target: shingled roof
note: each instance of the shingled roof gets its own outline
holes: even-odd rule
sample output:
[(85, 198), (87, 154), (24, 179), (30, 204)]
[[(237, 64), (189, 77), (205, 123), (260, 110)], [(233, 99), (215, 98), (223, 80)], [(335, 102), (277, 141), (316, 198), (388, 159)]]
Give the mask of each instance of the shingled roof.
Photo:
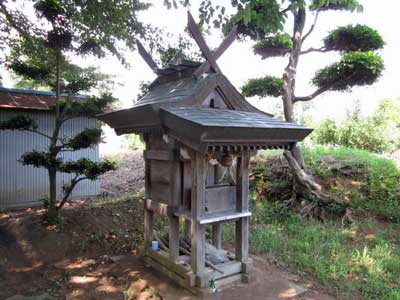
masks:
[[(207, 73), (198, 78), (192, 76), (195, 68), (186, 67), (178, 68), (174, 71), (169, 69), (168, 73), (161, 72), (157, 78), (150, 86), (148, 93), (136, 102), (132, 108), (117, 111), (100, 115), (99, 118), (114, 128), (117, 134), (134, 133), (166, 133), (185, 144), (198, 151), (205, 152), (216, 147), (253, 149), (272, 148), (288, 148), (294, 143), (303, 139), (310, 133), (311, 129), (298, 125), (275, 119), (271, 115), (259, 110), (247, 102), (223, 74), (219, 73)], [(211, 94), (220, 96), (225, 106), (218, 108), (204, 107), (204, 100)]]
[(161, 75), (152, 83), (147, 94), (136, 102), (132, 108), (120, 110), (110, 113), (100, 115), (99, 118), (114, 128), (117, 134), (134, 133), (142, 133), (161, 129), (162, 125), (159, 115), (159, 109), (163, 107), (201, 107), (201, 103), (207, 95), (215, 91), (220, 95), (228, 109), (260, 113), (271, 117), (272, 115), (259, 110), (246, 101), (244, 97), (240, 94), (223, 74), (208, 73), (198, 79), (188, 74), (184, 77), (181, 75), (169, 80), (165, 79), (171, 76)]
[(193, 149), (203, 152), (219, 147), (227, 149), (234, 148), (258, 149), (275, 148), (289, 148), (291, 144), (304, 139), (312, 130), (299, 125), (275, 119), (263, 113), (210, 108), (178, 107), (170, 107), (168, 108), (161, 108), (160, 113), (163, 124), (167, 133), (177, 139), (189, 144)]

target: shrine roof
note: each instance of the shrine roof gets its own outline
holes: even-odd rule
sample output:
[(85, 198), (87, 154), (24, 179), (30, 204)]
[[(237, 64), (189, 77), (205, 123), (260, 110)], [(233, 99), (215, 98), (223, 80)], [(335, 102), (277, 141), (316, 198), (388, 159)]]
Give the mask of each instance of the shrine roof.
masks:
[(210, 127), (228, 127), (263, 128), (275, 128), (279, 127), (288, 128), (304, 128), (303, 126), (276, 119), (264, 113), (240, 111), (235, 110), (208, 108), (186, 107), (170, 107), (161, 109), (165, 111), (178, 117), (203, 126)]
[(194, 78), (193, 76), (181, 78), (173, 78), (167, 81), (161, 82), (157, 82), (157, 78), (150, 87), (148, 93), (137, 101), (134, 106), (135, 107), (148, 104), (159, 104), (171, 102), (175, 102), (183, 99), (196, 93), (198, 89), (205, 85), (209, 84), (216, 80), (217, 74), (213, 73), (198, 79)]
[(280, 147), (288, 148), (293, 144), (304, 139), (312, 130), (303, 126), (275, 119), (265, 114), (257, 112), (247, 112), (224, 109), (183, 107), (160, 108), (161, 119), (166, 132), (178, 140), (196, 150), (202, 152), (206, 152), (211, 148), (216, 146), (227, 147), (241, 147), (243, 146), (256, 149)]
[(151, 85), (147, 94), (136, 102), (132, 108), (124, 109), (99, 115), (99, 119), (107, 123), (110, 127), (114, 128), (117, 134), (132, 133), (141, 133), (151, 131), (157, 127), (162, 128), (159, 113), (160, 108), (167, 107), (190, 107), (199, 108), (206, 97), (212, 93), (218, 93), (221, 97), (228, 108), (239, 111), (257, 112), (269, 116), (273, 116), (259, 110), (246, 101), (246, 100), (235, 88), (223, 74), (209, 73), (204, 74), (199, 78), (178, 72), (174, 76), (170, 75), (158, 82), (157, 81), (164, 75), (160, 75)]

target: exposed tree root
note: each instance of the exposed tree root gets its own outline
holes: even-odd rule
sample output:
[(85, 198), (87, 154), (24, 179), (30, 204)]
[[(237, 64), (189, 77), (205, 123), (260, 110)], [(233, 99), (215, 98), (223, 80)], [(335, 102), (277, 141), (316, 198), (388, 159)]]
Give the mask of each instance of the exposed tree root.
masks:
[(355, 221), (355, 219), (353, 217), (353, 210), (349, 208), (346, 208), (345, 213), (342, 219), (342, 225), (345, 225), (347, 223), (354, 223)]
[[(293, 175), (295, 180), (295, 184), (293, 188), (293, 193), (299, 195), (297, 194), (307, 195), (314, 200), (310, 202), (303, 199), (300, 214), (304, 217), (318, 217), (323, 219), (325, 214), (321, 207), (331, 204), (336, 204), (345, 209), (345, 213), (341, 223), (350, 222), (354, 222), (351, 208), (349, 208), (347, 203), (342, 199), (338, 198), (323, 191), (321, 185), (318, 184), (311, 175), (307, 174), (300, 166), (291, 152), (287, 150), (288, 151), (284, 151), (284, 155), (287, 160), (290, 167), (293, 172)], [(295, 201), (298, 197), (293, 195), (284, 205), (288, 207), (294, 205), (293, 201)]]
[(293, 185), (292, 194), (289, 200), (285, 200), (282, 202), (282, 206), (287, 208), (291, 208), (294, 207), (297, 201), (296, 183), (294, 179), (293, 181)]
[(347, 206), (347, 204), (341, 199), (328, 194), (323, 191), (321, 186), (315, 182), (314, 178), (306, 173), (303, 169), (301, 169), (291, 152), (286, 150), (284, 151), (284, 155), (288, 162), (292, 170), (296, 180), (298, 186), (302, 188), (314, 198), (325, 204), (329, 204), (336, 203), (340, 205)]

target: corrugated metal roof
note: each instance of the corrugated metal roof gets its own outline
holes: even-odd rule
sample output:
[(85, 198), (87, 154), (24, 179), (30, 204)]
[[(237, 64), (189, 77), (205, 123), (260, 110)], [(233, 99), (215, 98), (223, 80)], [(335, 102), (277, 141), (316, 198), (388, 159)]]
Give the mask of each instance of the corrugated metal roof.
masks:
[[(17, 89), (0, 87), (0, 108), (15, 109), (27, 109), (44, 110), (48, 110), (55, 105), (55, 93), (47, 91), (28, 90), (22, 89)], [(84, 99), (87, 97), (83, 95), (78, 95), (73, 97), (75, 99)], [(66, 97), (66, 94), (62, 94), (61, 97)]]

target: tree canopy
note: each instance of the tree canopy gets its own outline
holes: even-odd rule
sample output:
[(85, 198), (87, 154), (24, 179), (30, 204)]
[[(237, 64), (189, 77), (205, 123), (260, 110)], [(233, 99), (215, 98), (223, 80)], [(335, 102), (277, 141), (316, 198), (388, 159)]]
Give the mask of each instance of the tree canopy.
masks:
[[(144, 1), (124, 0), (106, 0), (101, 2), (69, 0), (65, 1), (55, 0), (26, 1), (20, 0), (15, 3), (8, 1), (0, 1), (0, 18), (2, 31), (8, 33), (3, 35), (0, 41), (3, 45), (15, 37), (28, 37), (39, 38), (46, 42), (49, 48), (66, 50), (80, 54), (92, 54), (98, 57), (103, 57), (109, 51), (124, 63), (123, 48), (135, 49), (137, 38), (148, 39), (153, 31), (151, 26), (143, 24), (138, 18), (138, 13), (149, 8), (150, 4)], [(33, 14), (25, 12), (33, 9)], [(19, 9), (26, 6), (26, 11)]]
[[(270, 0), (266, 1), (242, 1), (238, 5), (238, 12), (232, 16), (225, 26), (237, 23), (242, 26), (241, 34), (255, 40), (254, 53), (260, 55), (262, 59), (289, 55), (294, 50), (297, 62), (300, 56), (315, 52), (338, 51), (342, 56), (340, 61), (317, 71), (311, 81), (318, 89), (309, 96), (301, 97), (295, 95), (295, 90), (292, 91), (292, 102), (311, 100), (325, 91), (350, 91), (352, 87), (373, 84), (380, 76), (384, 68), (383, 61), (376, 51), (383, 48), (384, 41), (377, 31), (365, 25), (353, 25), (341, 26), (330, 32), (323, 40), (323, 46), (319, 48), (313, 47), (302, 49), (303, 42), (312, 32), (317, 24), (319, 14), (327, 10), (362, 11), (362, 6), (356, 1), (289, 1), (286, 7), (282, 5), (276, 6), (279, 1)], [(263, 87), (256, 86), (255, 81), (249, 81), (241, 88), (245, 95), (257, 95), (261, 97), (269, 96), (282, 96), (284, 91), (279, 95), (277, 95), (274, 83), (279, 79), (272, 76), (267, 76), (258, 81)], [(295, 47), (294, 43), (296, 27), (300, 25), (304, 28), (305, 21), (298, 18), (305, 18), (306, 9), (314, 16), (315, 20), (307, 32), (302, 30), (302, 36)], [(288, 18), (289, 11), (294, 14), (295, 21), (294, 32), (290, 34), (284, 31), (284, 25)], [(265, 24), (257, 18), (268, 13), (273, 13), (277, 15), (267, 21), (274, 24)], [(275, 5), (269, 6), (272, 2)]]
[[(384, 69), (384, 64), (379, 54), (379, 50), (383, 48), (384, 42), (379, 33), (366, 25), (354, 25), (340, 26), (328, 33), (326, 37), (321, 41), (322, 46), (304, 47), (305, 42), (314, 31), (326, 11), (344, 12), (362, 12), (362, 5), (356, 0), (231, 0), (232, 15), (226, 14), (225, 3), (208, 0), (201, 1), (199, 13), (204, 22), (222, 28), (222, 32), (226, 34), (237, 25), (239, 39), (254, 42), (253, 51), (263, 59), (269, 59), (277, 57), (287, 57), (287, 65), (282, 67), (282, 77), (266, 75), (262, 77), (249, 79), (242, 88), (242, 93), (246, 96), (273, 97), (282, 99), (285, 120), (289, 122), (296, 122), (294, 107), (297, 102), (312, 100), (321, 94), (328, 91), (351, 91), (353, 87), (370, 85), (378, 80)], [(347, 205), (340, 199), (324, 193), (322, 187), (317, 184), (313, 178), (304, 171), (304, 160), (298, 146), (294, 145), (290, 152), (285, 150), (284, 154), (293, 172), (296, 182), (291, 199), (286, 201), (286, 205), (293, 206), (297, 199), (306, 199), (311, 201), (303, 207), (307, 215), (315, 209), (333, 202), (344, 209)], [(296, 86), (297, 78), (302, 75), (298, 71), (298, 64), (303, 55), (336, 51), (341, 57), (338, 61), (315, 72), (310, 81), (315, 86), (315, 91), (303, 97), (297, 94)], [(306, 19), (310, 14), (313, 18), (311, 24), (307, 26)]]
[[(92, 55), (101, 59), (108, 53), (117, 57), (123, 65), (128, 65), (124, 57), (124, 49), (135, 50), (137, 38), (157, 42), (158, 35), (151, 26), (145, 24), (138, 19), (138, 13), (146, 9), (151, 5), (144, 1), (132, 0), (81, 1), (77, 0), (44, 0), (30, 1), (20, 0), (16, 1), (0, 1), (0, 47), (7, 48), (7, 54), (4, 58), (6, 67), (16, 75), (20, 85), (28, 85), (32, 87), (45, 87), (55, 92), (56, 100), (53, 109), (55, 117), (53, 132), (50, 134), (39, 127), (34, 118), (26, 115), (18, 115), (0, 123), (0, 130), (25, 130), (41, 136), (48, 140), (47, 149), (34, 149), (23, 154), (20, 160), (22, 164), (47, 169), (49, 177), (49, 193), (46, 205), (48, 209), (46, 215), (47, 221), (54, 222), (58, 219), (58, 213), (68, 199), (76, 185), (84, 179), (94, 180), (100, 175), (115, 168), (115, 164), (109, 161), (96, 162), (85, 158), (74, 161), (64, 161), (61, 154), (67, 151), (75, 151), (92, 147), (98, 144), (102, 137), (102, 131), (99, 127), (85, 129), (71, 137), (61, 135), (61, 127), (69, 120), (80, 117), (95, 118), (97, 114), (102, 113), (115, 100), (105, 87), (110, 81), (109, 76), (99, 73), (94, 67), (83, 67), (74, 63), (71, 57)], [(72, 173), (71, 180), (62, 186), (63, 197), (59, 203), (57, 197), (57, 172)], [(92, 94), (101, 88), (97, 95), (82, 97), (79, 93)]]

